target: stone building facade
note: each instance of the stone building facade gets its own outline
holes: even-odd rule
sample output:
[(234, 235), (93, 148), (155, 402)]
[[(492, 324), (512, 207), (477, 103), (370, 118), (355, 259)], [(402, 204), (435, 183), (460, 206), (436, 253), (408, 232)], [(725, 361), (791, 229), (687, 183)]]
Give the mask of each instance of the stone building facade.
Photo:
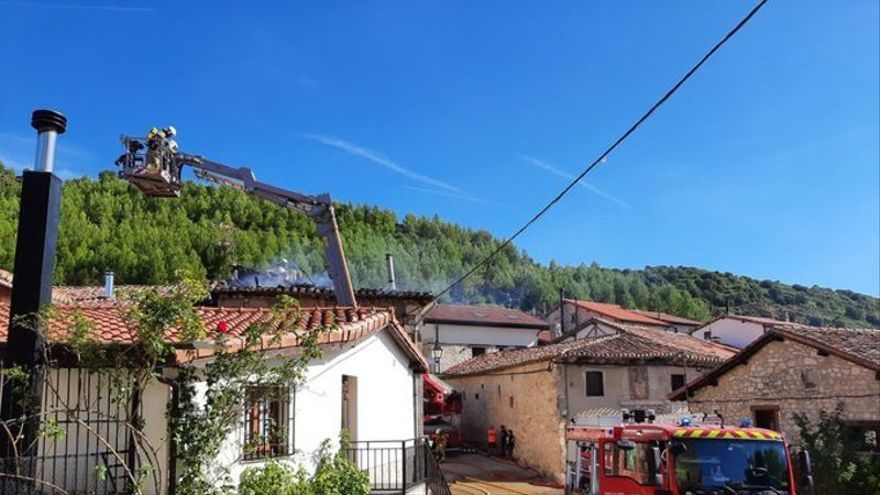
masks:
[(432, 356), (435, 345), (443, 349), (439, 363), (432, 363), (435, 371), (441, 372), (453, 366), (483, 354), (493, 353), (501, 350), (523, 348), (537, 344), (538, 334), (549, 329), (549, 324), (537, 317), (514, 308), (491, 306), (438, 304), (426, 311), (418, 331), (423, 354)]
[(527, 459), (530, 466), (546, 474), (562, 473), (564, 466), (564, 437), (565, 419), (560, 413), (560, 403), (558, 391), (561, 386), (559, 374), (548, 370), (547, 362), (539, 362), (492, 374), (464, 376), (453, 378), (449, 381), (462, 395), (461, 435), (464, 440), (472, 444), (485, 445), (487, 429), (492, 426), (499, 430), (502, 424), (513, 430), (516, 438), (515, 456), (520, 459)]
[(485, 447), (487, 428), (505, 426), (513, 430), (517, 440), (514, 456), (517, 460), (561, 481), (564, 468), (564, 432), (571, 421), (613, 415), (619, 422), (621, 409), (654, 409), (657, 414), (667, 413), (675, 409), (667, 397), (673, 386), (672, 375), (682, 374), (681, 380), (698, 378), (698, 368), (708, 369), (719, 364), (733, 354), (728, 348), (683, 334), (674, 334), (662, 329), (620, 325), (606, 325), (603, 336), (574, 339), (554, 344), (484, 354), (449, 368), (442, 377), (462, 395), (461, 431), (464, 442)]
[(781, 430), (791, 442), (798, 443), (799, 432), (793, 419), (794, 413), (802, 413), (815, 422), (821, 411), (832, 411), (840, 401), (845, 405), (845, 420), (851, 425), (875, 432), (880, 431), (880, 331), (818, 328), (814, 327), (778, 327), (769, 331), (731, 360), (669, 397), (675, 400), (688, 398), (691, 410), (720, 411), (730, 422), (748, 418), (757, 426)]

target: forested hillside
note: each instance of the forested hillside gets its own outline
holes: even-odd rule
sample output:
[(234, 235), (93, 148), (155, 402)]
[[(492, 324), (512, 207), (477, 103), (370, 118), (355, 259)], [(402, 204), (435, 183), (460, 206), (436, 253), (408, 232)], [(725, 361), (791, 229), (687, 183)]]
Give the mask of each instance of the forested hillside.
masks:
[[(324, 270), (323, 249), (310, 219), (234, 190), (188, 183), (178, 200), (146, 198), (110, 173), (104, 173), (97, 179), (81, 179), (65, 182), (55, 279), (58, 284), (100, 284), (105, 270), (114, 270), (118, 283), (159, 283), (172, 281), (181, 267), (212, 279), (225, 278), (233, 263), (261, 267), (282, 256), (297, 263), (305, 272), (315, 274)], [(584, 264), (573, 266), (536, 264), (525, 252), (509, 247), (483, 272), (472, 277), (450, 294), (451, 301), (515, 304), (525, 309), (545, 309), (556, 302), (558, 287), (564, 287), (569, 296), (676, 314), (703, 320), (720, 311), (729, 303), (734, 312), (783, 318), (787, 311), (796, 320), (809, 323), (880, 327), (879, 299), (847, 291), (789, 285), (685, 267), (648, 267), (643, 270), (619, 270)], [(407, 215), (400, 219), (393, 212), (376, 207), (339, 204), (337, 210), (355, 285), (379, 287), (385, 283), (384, 254), (394, 253), (399, 286), (409, 289), (438, 291), (497, 246), (500, 241), (487, 232), (470, 230), (438, 219)], [(0, 166), (0, 267), (11, 269), (17, 218), (19, 186), (12, 172)]]

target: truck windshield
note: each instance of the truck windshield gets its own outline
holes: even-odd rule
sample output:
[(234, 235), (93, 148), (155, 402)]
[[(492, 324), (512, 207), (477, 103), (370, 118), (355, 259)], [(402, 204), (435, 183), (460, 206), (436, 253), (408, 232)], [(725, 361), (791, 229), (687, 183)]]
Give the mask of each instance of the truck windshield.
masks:
[(788, 465), (783, 442), (774, 441), (710, 439), (681, 439), (687, 450), (675, 456), (674, 462), (676, 483), (680, 493), (706, 494), (721, 493), (789, 493)]

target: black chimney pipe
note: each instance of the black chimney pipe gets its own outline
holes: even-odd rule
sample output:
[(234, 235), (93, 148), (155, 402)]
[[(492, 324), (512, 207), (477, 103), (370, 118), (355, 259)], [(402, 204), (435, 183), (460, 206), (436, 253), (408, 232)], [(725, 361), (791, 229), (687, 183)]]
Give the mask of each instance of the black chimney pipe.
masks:
[[(62, 114), (51, 110), (35, 110), (32, 115), (31, 125), (38, 131), (35, 170), (23, 172), (10, 308), (10, 317), (4, 368), (21, 368), (28, 377), (28, 382), (17, 386), (9, 382), (4, 386), (0, 419), (6, 422), (24, 420), (21, 438), (16, 442), (6, 434), (0, 435), (0, 455), (7, 458), (13, 457), (18, 442), (17, 454), (24, 460), (34, 459), (36, 453), (42, 398), (45, 361), (45, 332), (41, 329), (38, 314), (43, 307), (51, 303), (62, 181), (53, 173), (56, 137), (66, 131), (67, 120)], [(25, 462), (20, 472), (25, 476), (33, 475), (33, 462)], [(7, 463), (10, 468), (16, 463)]]

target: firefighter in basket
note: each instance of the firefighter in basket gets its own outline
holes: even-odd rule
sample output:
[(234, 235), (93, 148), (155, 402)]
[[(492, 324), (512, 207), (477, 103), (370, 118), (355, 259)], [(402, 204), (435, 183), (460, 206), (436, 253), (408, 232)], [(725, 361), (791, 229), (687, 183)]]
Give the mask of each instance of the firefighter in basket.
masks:
[(155, 127), (151, 129), (147, 135), (147, 151), (146, 168), (149, 173), (158, 175), (163, 171), (170, 171), (171, 155), (176, 152), (177, 144), (172, 138), (176, 135), (176, 129), (172, 126), (168, 126), (167, 128), (160, 130)]

